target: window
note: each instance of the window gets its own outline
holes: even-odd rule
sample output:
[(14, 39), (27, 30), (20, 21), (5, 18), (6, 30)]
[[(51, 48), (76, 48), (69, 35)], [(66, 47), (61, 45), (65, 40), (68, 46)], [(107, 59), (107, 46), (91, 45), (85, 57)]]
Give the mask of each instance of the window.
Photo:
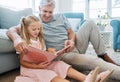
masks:
[(73, 0), (73, 6), (72, 10), (75, 12), (79, 12), (78, 11), (85, 13), (85, 0)]
[(120, 17), (120, 11), (119, 13), (120, 9), (120, 0), (112, 0), (112, 17)]
[(86, 6), (85, 8), (85, 1), (87, 0), (73, 0), (72, 11), (75, 12), (79, 12), (77, 11), (82, 12), (85, 14), (86, 9), (85, 11)]
[(29, 2), (31, 0), (0, 0), (0, 5), (1, 5), (14, 8), (26, 8), (30, 7)]
[(101, 13), (101, 15), (106, 13), (107, 11), (108, 15), (110, 15), (112, 17), (119, 17), (120, 15), (120, 11), (119, 13), (120, 9), (120, 0), (73, 0), (73, 4), (72, 11), (75, 12), (83, 12), (86, 18), (97, 18), (99, 13), (100, 15)]
[[(98, 14), (105, 14), (103, 13), (108, 12), (108, 14), (112, 17), (119, 17), (120, 15), (120, 0), (70, 0), (73, 2), (68, 4), (72, 4), (70, 5), (70, 9), (69, 7), (68, 9), (73, 12), (83, 12), (85, 16), (85, 18), (97, 18), (98, 16)], [(41, 0), (0, 0), (0, 5), (2, 5), (15, 8), (28, 8), (28, 7), (33, 9), (35, 13), (38, 13), (39, 11), (39, 7), (38, 9), (40, 1)], [(56, 1), (56, 11), (60, 12), (65, 9), (59, 9), (61, 8), (62, 4), (63, 6), (67, 6), (66, 5), (66, 4), (64, 5), (64, 3), (63, 5), (64, 0), (54, 0)], [(62, 7), (62, 8), (66, 8), (68, 7)], [(60, 3), (61, 1), (63, 2), (61, 3)], [(72, 8), (71, 6), (72, 5)]]
[(90, 0), (89, 5), (90, 9), (89, 7), (89, 17), (92, 18), (97, 18), (98, 16), (98, 14), (105, 14), (107, 11), (107, 0)]
[(34, 7), (34, 12), (37, 13), (39, 12), (39, 8), (40, 0), (34, 0), (34, 4), (35, 2)]

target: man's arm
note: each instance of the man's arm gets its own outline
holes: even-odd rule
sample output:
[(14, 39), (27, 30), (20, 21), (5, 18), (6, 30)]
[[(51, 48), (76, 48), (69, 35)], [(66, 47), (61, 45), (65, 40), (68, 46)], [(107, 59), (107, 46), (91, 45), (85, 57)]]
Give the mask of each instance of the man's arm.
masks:
[(74, 43), (75, 39), (75, 34), (71, 28), (67, 30), (68, 34), (68, 39), (73, 41)]
[(74, 49), (75, 45), (74, 46), (75, 42), (75, 34), (71, 28), (69, 29), (67, 29), (68, 36), (68, 40), (65, 41), (65, 46), (68, 46), (69, 44), (70, 48), (66, 50), (68, 51), (66, 52), (72, 51)]
[(7, 32), (7, 36), (14, 42), (14, 46), (16, 46), (18, 44), (20, 44), (18, 43), (22, 41), (22, 40), (20, 36), (20, 27), (19, 26), (15, 26), (10, 28), (9, 28)]
[(26, 52), (27, 50), (27, 46), (25, 45), (27, 45), (22, 39), (20, 36), (20, 26), (18, 25), (19, 26), (15, 26), (8, 29), (7, 34), (9, 38), (13, 41), (15, 49), (17, 50), (15, 51), (22, 52), (20, 51)]

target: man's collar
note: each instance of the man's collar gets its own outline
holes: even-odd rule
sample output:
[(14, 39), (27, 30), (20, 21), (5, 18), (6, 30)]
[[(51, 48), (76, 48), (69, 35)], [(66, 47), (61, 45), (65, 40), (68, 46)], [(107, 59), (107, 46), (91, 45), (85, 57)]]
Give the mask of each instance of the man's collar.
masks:
[(56, 18), (53, 14), (52, 21), (56, 21)]

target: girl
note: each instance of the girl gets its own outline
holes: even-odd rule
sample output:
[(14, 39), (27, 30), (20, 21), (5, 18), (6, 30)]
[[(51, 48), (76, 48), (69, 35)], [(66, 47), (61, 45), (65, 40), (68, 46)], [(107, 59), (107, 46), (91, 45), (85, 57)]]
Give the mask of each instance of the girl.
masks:
[[(43, 62), (42, 62), (38, 64), (27, 62), (23, 60), (25, 53), (21, 52), (20, 53), (20, 62), (21, 66), (20, 73), (21, 76), (17, 77), (15, 80), (15, 82), (46, 82), (71, 82), (64, 78), (66, 78), (66, 76), (70, 78), (72, 78), (79, 81), (80, 82), (105, 82), (108, 77), (109, 77), (112, 72), (113, 71), (108, 70), (99, 74), (98, 75), (99, 69), (97, 66), (93, 71), (88, 74), (88, 76), (85, 75), (72, 68), (71, 66), (67, 64), (62, 61)], [(31, 46), (42, 50), (45, 51), (46, 49), (44, 41), (43, 32), (43, 28), (40, 19), (39, 19), (35, 16), (30, 16), (26, 17), (25, 19), (25, 17), (21, 19), (21, 36), (23, 40), (27, 45), (27, 46)]]

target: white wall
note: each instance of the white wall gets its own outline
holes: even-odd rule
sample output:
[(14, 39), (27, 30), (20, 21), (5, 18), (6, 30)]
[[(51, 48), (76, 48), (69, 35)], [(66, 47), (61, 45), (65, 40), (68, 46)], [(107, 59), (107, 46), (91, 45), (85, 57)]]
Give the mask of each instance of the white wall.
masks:
[(74, 0), (55, 0), (56, 2), (56, 6), (55, 11), (61, 13), (66, 12), (70, 12), (72, 8), (72, 1)]

